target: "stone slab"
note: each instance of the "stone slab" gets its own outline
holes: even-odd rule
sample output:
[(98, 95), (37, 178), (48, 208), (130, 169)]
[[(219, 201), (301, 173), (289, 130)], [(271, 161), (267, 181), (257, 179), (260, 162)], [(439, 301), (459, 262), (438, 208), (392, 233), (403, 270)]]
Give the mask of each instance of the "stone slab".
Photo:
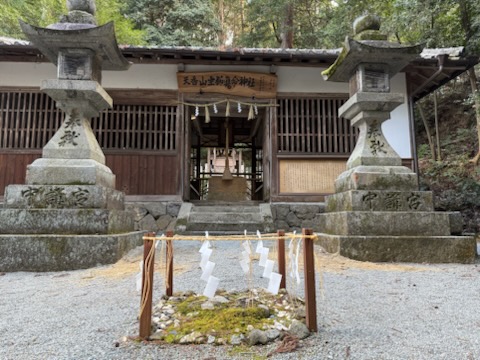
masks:
[(69, 110), (77, 107), (85, 116), (90, 117), (98, 116), (99, 112), (105, 109), (112, 107), (113, 101), (106, 91), (101, 86), (98, 82), (89, 80), (72, 80), (51, 79), (42, 81), (41, 90), (54, 99), (57, 103), (58, 107), (64, 110)]
[(113, 189), (94, 185), (10, 185), (5, 188), (4, 203), (4, 208), (31, 209), (29, 208), (44, 209), (79, 208), (124, 210), (124, 193)]
[(372, 111), (389, 113), (400, 105), (405, 102), (405, 95), (399, 93), (359, 92), (357, 92), (350, 97), (338, 110), (339, 112), (339, 116), (344, 117), (348, 119), (352, 119), (358, 115), (361, 111)]
[(126, 211), (95, 209), (5, 209), (0, 212), (0, 234), (75, 234), (79, 235), (92, 234), (111, 234), (129, 232), (134, 230), (134, 221)]
[(0, 271), (6, 272), (25, 271), (43, 272), (48, 271), (62, 271), (88, 268), (100, 265), (115, 263), (129, 250), (142, 244), (143, 232), (130, 232), (116, 235), (0, 235)]
[(341, 173), (335, 182), (335, 187), (336, 193), (352, 190), (378, 190), (401, 191), (414, 191), (418, 190), (418, 179), (417, 174), (413, 173), (409, 168), (402, 166), (359, 166)]
[(29, 185), (98, 185), (110, 188), (115, 188), (115, 176), (108, 167), (94, 160), (88, 159), (51, 159), (41, 158), (35, 160), (32, 164), (28, 165), (25, 183)]
[(331, 235), (323, 233), (319, 233), (315, 244), (322, 246), (327, 252), (334, 253), (359, 261), (383, 262), (440, 263), (463, 263), (467, 264), (474, 263), (477, 255), (476, 248), (476, 242), (474, 238), (470, 236), (347, 236)]
[(208, 182), (209, 187), (208, 194), (208, 200), (239, 201), (248, 200), (247, 195), (247, 182), (246, 178), (242, 177), (235, 177), (229, 180), (225, 180), (220, 177), (211, 177)]
[(326, 212), (352, 211), (433, 211), (434, 209), (432, 192), (420, 191), (405, 191), (352, 190), (327, 196), (325, 200), (326, 208)]
[(343, 212), (327, 213), (317, 216), (320, 221), (319, 227), (322, 233), (341, 235), (365, 235), (380, 236), (384, 235), (395, 236), (447, 236), (451, 234), (449, 213), (439, 212), (376, 212), (347, 211)]

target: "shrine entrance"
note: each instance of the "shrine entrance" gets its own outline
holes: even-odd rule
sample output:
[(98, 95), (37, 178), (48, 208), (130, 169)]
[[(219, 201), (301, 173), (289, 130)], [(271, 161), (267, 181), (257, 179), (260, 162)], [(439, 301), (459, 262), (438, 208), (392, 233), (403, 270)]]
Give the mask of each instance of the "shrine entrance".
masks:
[(189, 131), (189, 146), (187, 146), (187, 158), (188, 183), (189, 187), (186, 200), (221, 201), (236, 202), (256, 200), (260, 201), (265, 200), (264, 175), (264, 151), (263, 147), (266, 116), (270, 111), (265, 108), (255, 110), (255, 117), (249, 120), (245, 111), (239, 113), (236, 108), (231, 110), (231, 115), (226, 118), (224, 108), (217, 113), (224, 116), (207, 115), (203, 114), (190, 110), (191, 114), (186, 111)]

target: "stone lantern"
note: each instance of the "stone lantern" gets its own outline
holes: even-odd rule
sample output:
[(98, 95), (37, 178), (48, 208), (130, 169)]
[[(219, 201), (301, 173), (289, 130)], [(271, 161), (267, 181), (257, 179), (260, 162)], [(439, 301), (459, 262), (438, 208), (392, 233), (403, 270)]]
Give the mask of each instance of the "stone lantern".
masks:
[(335, 181), (335, 194), (326, 198), (326, 213), (319, 216), (319, 243), (329, 251), (359, 260), (370, 261), (455, 262), (467, 263), (474, 261), (476, 249), (473, 237), (451, 236), (462, 232), (461, 214), (434, 212), (432, 192), (418, 191), (418, 176), (409, 168), (402, 165), (402, 160), (385, 138), (382, 129), (382, 124), (390, 118), (390, 112), (406, 101), (403, 94), (391, 92), (390, 82), (392, 77), (419, 55), (422, 49), (421, 45), (407, 46), (387, 41), (387, 37), (379, 32), (380, 24), (378, 17), (366, 15), (354, 23), (354, 38), (347, 37), (341, 53), (334, 64), (322, 73), (326, 80), (349, 83), (350, 97), (339, 109), (339, 115), (350, 120), (352, 126), (359, 129), (357, 144), (347, 162), (347, 169)]
[(93, 0), (67, 0), (67, 7), (69, 12), (57, 23), (44, 28), (35, 27), (20, 21), (21, 28), (30, 40), (57, 68), (57, 79), (43, 80), (41, 90), (49, 95), (65, 113), (65, 118), (61, 126), (43, 149), (42, 157), (27, 166), (26, 185), (9, 185), (5, 190), (4, 210), (0, 212), (0, 237), (0, 255), (7, 247), (10, 254), (17, 252), (17, 256), (0, 258), (0, 271), (24, 270), (33, 271), (67, 270), (115, 262), (129, 249), (141, 243), (141, 233), (133, 231), (133, 220), (124, 207), (124, 193), (115, 190), (115, 176), (105, 164), (105, 157), (90, 126), (90, 117), (99, 116), (99, 112), (112, 106), (112, 99), (101, 86), (101, 70), (127, 70), (130, 65), (118, 48), (112, 23), (96, 27), (95, 16), (95, 4)]

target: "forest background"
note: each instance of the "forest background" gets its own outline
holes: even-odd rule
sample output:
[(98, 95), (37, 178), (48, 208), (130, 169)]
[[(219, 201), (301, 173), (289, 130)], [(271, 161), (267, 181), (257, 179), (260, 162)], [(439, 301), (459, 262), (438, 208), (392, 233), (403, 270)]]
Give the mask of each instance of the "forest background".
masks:
[[(476, 0), (222, 0), (96, 0), (98, 24), (114, 21), (119, 44), (139, 46), (195, 46), (220, 48), (341, 48), (346, 35), (351, 35), (353, 19), (366, 13), (379, 15), (382, 20), (381, 30), (389, 36), (389, 40), (405, 44), (421, 43), (430, 48), (463, 46), (466, 54), (479, 56), (480, 52), (480, 2)], [(480, 106), (480, 93), (478, 89), (478, 75), (472, 67), (468, 72), (417, 102), (415, 108), (416, 138), (421, 188), (434, 190), (436, 209), (461, 211), (465, 221), (465, 232), (480, 233)], [(0, 12), (0, 36), (24, 39), (18, 23), (18, 18), (35, 25), (44, 26), (57, 22), (60, 16), (66, 13), (65, 0), (0, 0), (2, 4)]]

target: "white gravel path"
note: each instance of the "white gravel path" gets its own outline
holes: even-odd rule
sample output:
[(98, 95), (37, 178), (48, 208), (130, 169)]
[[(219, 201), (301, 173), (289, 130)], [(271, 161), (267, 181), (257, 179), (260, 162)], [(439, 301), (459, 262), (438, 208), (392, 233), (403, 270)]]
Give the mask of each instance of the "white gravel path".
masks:
[[(303, 341), (300, 348), (293, 353), (274, 355), (273, 359), (463, 359), (469, 360), (480, 359), (480, 267), (478, 263), (474, 265), (413, 265), (409, 268), (385, 265), (369, 268), (348, 261), (341, 269), (337, 267), (317, 272), (318, 287), (317, 296), (319, 332)], [(140, 343), (122, 340), (126, 336), (138, 335), (139, 294), (135, 290), (135, 274), (131, 272), (123, 277), (101, 275), (110, 267), (101, 267), (96, 269), (53, 273), (8, 273), (0, 276), (0, 359), (201, 359), (206, 360), (262, 358), (276, 346), (245, 348), (243, 353), (233, 351), (230, 346), (217, 347), (204, 345), (177, 346)], [(198, 243), (183, 243), (175, 248), (175, 258), (187, 271), (175, 277), (174, 289), (201, 291), (204, 285), (199, 279), (198, 260)], [(228, 290), (244, 288), (244, 279), (238, 280), (240, 267), (236, 261), (239, 247), (229, 243), (218, 245), (214, 252), (217, 265), (213, 274), (225, 280), (221, 286)], [(163, 292), (163, 283), (156, 280), (154, 302)], [(267, 286), (259, 278), (257, 286)]]

